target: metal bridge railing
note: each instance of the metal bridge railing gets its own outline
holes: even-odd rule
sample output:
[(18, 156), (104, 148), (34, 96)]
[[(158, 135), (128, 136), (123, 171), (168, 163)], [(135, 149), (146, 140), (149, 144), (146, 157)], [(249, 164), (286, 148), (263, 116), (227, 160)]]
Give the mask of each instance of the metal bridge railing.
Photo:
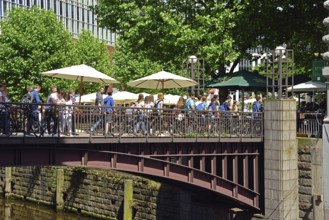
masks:
[(325, 114), (324, 113), (312, 112), (308, 112), (304, 113), (296, 113), (298, 114), (297, 121), (297, 134), (299, 135), (303, 135), (309, 137), (321, 138), (322, 136), (322, 130), (323, 120), (325, 116)]
[(89, 105), (87, 106), (58, 105), (10, 103), (1, 103), (0, 108), (0, 131), (3, 136), (14, 136), (12, 135), (25, 136), (45, 137), (54, 136), (68, 136), (77, 135), (89, 137), (99, 137), (103, 136), (112, 137), (143, 137), (147, 136), (164, 137), (247, 137), (263, 137), (263, 113), (237, 112), (209, 111), (195, 111), (179, 109), (171, 109), (167, 108), (161, 109), (121, 107), (113, 107), (109, 108)]

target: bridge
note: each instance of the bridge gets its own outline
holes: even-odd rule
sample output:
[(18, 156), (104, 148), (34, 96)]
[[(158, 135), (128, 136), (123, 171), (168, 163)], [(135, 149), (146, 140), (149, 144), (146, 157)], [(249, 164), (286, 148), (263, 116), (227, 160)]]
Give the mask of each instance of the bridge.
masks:
[[(262, 172), (263, 150), (263, 113), (236, 112), (185, 112), (185, 110), (169, 109), (162, 109), (160, 113), (155, 114), (151, 109), (138, 109), (123, 107), (116, 107), (110, 114), (103, 114), (102, 107), (94, 106), (58, 106), (54, 110), (56, 118), (49, 121), (47, 117), (47, 106), (42, 105), (36, 121), (32, 118), (32, 112), (26, 111), (26, 107), (19, 103), (9, 103), (6, 107), (6, 114), (2, 114), (1, 122), (9, 122), (10, 132), (0, 137), (0, 166), (30, 166), (53, 165), (82, 166), (116, 170), (164, 178), (180, 182), (211, 191), (221, 197), (230, 199), (236, 206), (257, 211), (261, 209)], [(73, 129), (78, 135), (73, 136), (67, 132), (68, 126), (63, 126), (64, 120), (60, 120), (68, 109), (71, 111)], [(31, 135), (27, 135), (27, 129), (31, 124)], [(50, 135), (51, 131), (57, 134), (56, 136)], [(48, 121), (48, 134), (45, 130)], [(92, 126), (99, 120), (98, 126)], [(103, 134), (105, 130), (109, 130), (107, 134)], [(105, 128), (108, 121), (108, 129)]]

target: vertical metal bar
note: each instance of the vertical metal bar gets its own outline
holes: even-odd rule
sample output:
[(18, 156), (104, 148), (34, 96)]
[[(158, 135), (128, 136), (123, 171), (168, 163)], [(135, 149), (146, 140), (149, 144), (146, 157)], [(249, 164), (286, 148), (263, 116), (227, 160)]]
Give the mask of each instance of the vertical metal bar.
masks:
[(216, 167), (217, 163), (216, 151), (217, 153), (216, 148), (216, 146), (214, 146), (212, 152), (213, 155), (211, 157), (211, 174), (213, 175), (217, 175), (217, 165)]
[(238, 196), (238, 153), (237, 144), (234, 144), (233, 149), (234, 153), (233, 160), (233, 181), (235, 184), (233, 191), (233, 197), (237, 198)]
[[(140, 157), (139, 161), (138, 162), (138, 171), (143, 172), (144, 172), (144, 158)], [(139, 143), (138, 150), (138, 155), (139, 155), (143, 156), (144, 154), (144, 149)]]
[(243, 157), (243, 185), (248, 188), (249, 186), (249, 177), (248, 160), (249, 160), (248, 149), (250, 145), (249, 143), (248, 145), (244, 147), (244, 151), (245, 155)]
[(216, 161), (217, 163), (216, 158), (217, 160), (216, 153), (216, 146), (214, 146), (212, 150), (212, 154), (213, 154), (211, 157), (211, 174), (213, 175), (212, 182), (212, 189), (215, 190), (216, 190), (217, 180), (216, 175), (217, 177), (217, 166)]
[[(194, 157), (190, 155), (194, 155), (192, 154), (194, 153), (193, 151), (193, 147), (189, 147), (189, 153), (190, 157), (189, 155), (188, 162), (188, 167), (193, 168), (194, 161)], [(193, 170), (190, 170), (189, 175), (189, 179), (188, 177), (189, 182), (193, 182), (194, 174)]]
[(222, 178), (226, 179), (228, 178), (227, 171), (227, 154), (226, 156), (227, 152), (227, 147), (226, 145), (228, 144), (223, 144), (222, 149), (222, 153), (224, 153), (224, 155), (222, 157)]
[(200, 163), (200, 169), (201, 171), (205, 171), (205, 155), (204, 157), (205, 151), (205, 147), (203, 146), (201, 146), (202, 150), (201, 148), (201, 154), (202, 152), (203, 156), (201, 156)]
[[(254, 151), (256, 154), (253, 158), (253, 163), (254, 179), (254, 190), (257, 194), (259, 191), (259, 170), (258, 172), (259, 163), (258, 146), (254, 146)], [(254, 206), (259, 207), (259, 199), (257, 195), (254, 199)]]

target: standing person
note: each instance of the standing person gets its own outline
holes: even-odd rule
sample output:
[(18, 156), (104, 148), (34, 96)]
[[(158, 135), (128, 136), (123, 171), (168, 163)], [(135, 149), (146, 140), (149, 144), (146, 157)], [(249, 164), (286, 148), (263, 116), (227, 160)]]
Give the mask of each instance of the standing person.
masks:
[(207, 110), (207, 104), (206, 100), (207, 98), (206, 96), (202, 96), (201, 98), (201, 102), (197, 105), (196, 106), (196, 110), (200, 111), (204, 111)]
[(112, 96), (112, 90), (110, 90), (107, 92), (108, 96), (104, 99), (104, 104), (106, 117), (105, 132), (105, 136), (114, 136), (112, 132), (111, 131), (111, 126), (113, 122), (113, 116), (114, 108), (113, 108), (115, 105), (114, 100)]
[(158, 93), (158, 98), (154, 103), (153, 117), (152, 122), (152, 128), (153, 126), (157, 134), (158, 133), (161, 128), (162, 121), (161, 119), (161, 115), (163, 107), (164, 94), (162, 93)]
[(146, 134), (145, 123), (145, 117), (144, 106), (145, 108), (144, 96), (143, 94), (139, 94), (138, 98), (136, 102), (136, 107), (137, 107), (136, 111), (137, 113), (136, 120), (136, 124), (134, 130), (134, 132), (135, 134), (141, 130), (144, 134)]
[(64, 117), (65, 112), (66, 114), (66, 106), (62, 106), (65, 105), (66, 104), (65, 97), (64, 99), (65, 94), (66, 93), (62, 90), (57, 93), (57, 105), (62, 105), (60, 106), (58, 106), (57, 110), (58, 114), (58, 118), (60, 116), (59, 126), (60, 125), (61, 125), (60, 128), (60, 132), (63, 133), (64, 133), (64, 125), (63, 127), (64, 121), (66, 119), (63, 119), (67, 117), (66, 116)]
[(185, 102), (184, 98), (181, 96), (180, 96), (174, 108), (173, 115), (174, 113), (174, 133), (182, 133), (184, 128), (184, 121), (183, 123), (185, 116), (183, 110)]
[(35, 85), (31, 91), (30, 90), (33, 102), (31, 103), (36, 103), (31, 105), (31, 111), (28, 117), (27, 128), (26, 136), (31, 136), (31, 133), (32, 127), (34, 123), (38, 124), (38, 128), (40, 129), (40, 135), (43, 135), (43, 132), (41, 126), (40, 127), (41, 122), (39, 119), (39, 115), (40, 113), (38, 104), (41, 104), (42, 102), (40, 98), (39, 93), (41, 89), (41, 86), (37, 85)]
[(64, 108), (63, 106), (62, 119), (62, 132), (65, 132), (66, 130), (66, 135), (69, 136), (73, 136), (72, 133), (72, 115), (73, 107), (72, 109), (73, 102), (70, 96), (70, 94), (71, 93), (67, 92), (64, 94), (65, 106)]
[(219, 109), (220, 103), (218, 99), (219, 98), (218, 95), (214, 95), (212, 99), (211, 98), (211, 102), (207, 108), (208, 112), (208, 117), (210, 120), (209, 126), (209, 130), (213, 132), (217, 132), (216, 131), (218, 127), (218, 123)]
[(253, 114), (252, 113), (252, 118), (255, 119), (260, 115), (256, 113), (258, 112), (262, 112), (262, 99), (259, 95), (258, 97), (257, 95), (256, 100), (253, 104), (252, 106), (252, 110)]
[(232, 111), (234, 112), (238, 112), (239, 111), (238, 108), (238, 103), (235, 99), (233, 102)]
[(193, 114), (191, 113), (195, 110), (195, 106), (194, 99), (195, 97), (193, 92), (190, 92), (189, 95), (188, 99), (187, 99), (185, 104), (187, 111), (188, 115)]
[(2, 84), (0, 84), (0, 118), (2, 133), (3, 135), (8, 136), (10, 135), (10, 108), (7, 108), (9, 107), (4, 104), (7, 102), (9, 102), (8, 93), (6, 85)]
[(187, 123), (185, 127), (187, 128), (187, 132), (191, 132), (195, 130), (197, 120), (196, 119), (195, 115), (193, 114), (195, 109), (195, 105), (194, 100), (195, 96), (193, 92), (190, 92), (188, 97), (185, 103), (185, 110), (186, 118), (185, 123)]
[(96, 93), (95, 105), (100, 107), (98, 110), (99, 112), (98, 111), (97, 121), (92, 125), (91, 130), (90, 128), (92, 134), (95, 135), (96, 133), (96, 129), (99, 124), (104, 122), (103, 117), (103, 109), (101, 107), (102, 106), (104, 105), (104, 100), (103, 96), (105, 89), (104, 91), (104, 87), (100, 87), (99, 90), (100, 91)]
[(145, 107), (144, 96), (142, 93), (138, 95), (138, 100), (137, 98), (136, 104), (138, 108), (144, 108)]
[(197, 113), (196, 115), (199, 127), (198, 126), (198, 130), (199, 132), (204, 131), (205, 133), (206, 129), (206, 117), (207, 105), (206, 101), (207, 97), (206, 96), (202, 96), (201, 101), (196, 107)]
[(162, 111), (163, 106), (164, 94), (162, 93), (158, 93), (158, 98), (154, 103), (154, 107), (157, 111), (159, 113), (163, 112)]
[(155, 102), (154, 97), (151, 93), (151, 95), (149, 95), (148, 99), (150, 107), (153, 108), (154, 106), (154, 100)]
[[(47, 101), (47, 106), (45, 107), (46, 115), (46, 119), (48, 135), (55, 136), (53, 137), (58, 136), (58, 114), (56, 105), (58, 105), (58, 100), (57, 87), (55, 86), (51, 86), (51, 94), (48, 96)], [(53, 121), (53, 130), (51, 130), (51, 121)]]
[(212, 99), (210, 104), (209, 105), (207, 109), (208, 111), (212, 111), (216, 114), (211, 114), (217, 116), (218, 116), (218, 112), (220, 104), (219, 100), (217, 99), (219, 98), (218, 95), (214, 95)]
[(223, 105), (224, 105), (224, 111), (232, 111), (232, 103), (231, 105), (232, 101), (232, 97), (230, 95), (228, 96), (227, 97), (227, 98)]
[(103, 95), (105, 90), (104, 91), (104, 87), (100, 87), (99, 92), (96, 93), (95, 105), (100, 106), (102, 106), (104, 103)]
[(202, 96), (200, 95), (198, 95), (197, 100), (195, 103), (195, 106), (198, 106), (202, 101)]
[(72, 88), (69, 92), (69, 97), (71, 100), (72, 104), (74, 107), (73, 106), (71, 117), (72, 115), (72, 120), (71, 118), (72, 124), (71, 122), (72, 126), (72, 135), (77, 136), (80, 134), (76, 133), (76, 114), (78, 114), (79, 110), (77, 109), (79, 108), (74, 105), (77, 105), (75, 93), (75, 90), (73, 89)]

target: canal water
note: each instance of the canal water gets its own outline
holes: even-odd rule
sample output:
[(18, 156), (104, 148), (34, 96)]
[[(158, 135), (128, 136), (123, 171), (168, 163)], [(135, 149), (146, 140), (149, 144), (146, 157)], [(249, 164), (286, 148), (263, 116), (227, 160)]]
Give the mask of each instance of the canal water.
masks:
[(2, 197), (0, 197), (0, 220), (91, 220), (96, 218), (86, 217), (71, 213), (66, 213), (64, 212), (60, 213), (56, 213), (54, 209), (46, 206), (33, 203), (16, 199), (6, 199), (6, 200)]

